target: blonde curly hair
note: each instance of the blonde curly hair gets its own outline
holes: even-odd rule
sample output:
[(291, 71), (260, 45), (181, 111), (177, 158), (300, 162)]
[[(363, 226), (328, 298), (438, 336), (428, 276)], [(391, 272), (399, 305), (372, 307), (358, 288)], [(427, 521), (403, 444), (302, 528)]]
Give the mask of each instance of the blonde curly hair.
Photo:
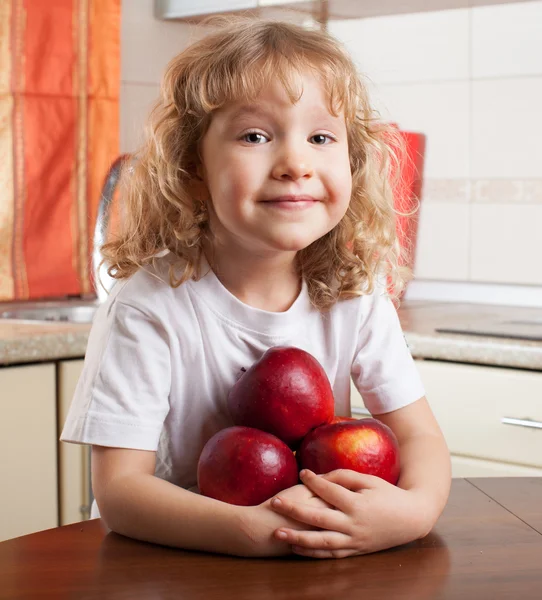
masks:
[(392, 178), (400, 176), (399, 161), (406, 157), (395, 127), (380, 122), (378, 114), (371, 109), (366, 88), (351, 59), (338, 41), (326, 32), (308, 29), (284, 22), (259, 20), (245, 17), (220, 17), (209, 21), (217, 30), (191, 45), (169, 63), (163, 79), (160, 96), (150, 116), (145, 139), (131, 166), (123, 172), (121, 189), (123, 225), (117, 236), (102, 246), (101, 251), (111, 277), (122, 280), (151, 262), (160, 251), (169, 250), (175, 257), (169, 273), (170, 284), (175, 287), (187, 280), (201, 277), (199, 266), (204, 239), (210, 239), (206, 207), (190, 196), (190, 185), (197, 176), (200, 143), (208, 128), (214, 111), (231, 101), (253, 100), (272, 78), (279, 78), (293, 103), (296, 99), (290, 75), (312, 69), (319, 74), (329, 96), (330, 110), (335, 114), (342, 110), (346, 120), (352, 178), (352, 193), (348, 209), (342, 220), (329, 232), (296, 254), (298, 270), (307, 283), (312, 304), (322, 311), (328, 310), (335, 302), (372, 292), (378, 279), (386, 280), (391, 298), (397, 301), (411, 271), (401, 265), (399, 244), (397, 240)]

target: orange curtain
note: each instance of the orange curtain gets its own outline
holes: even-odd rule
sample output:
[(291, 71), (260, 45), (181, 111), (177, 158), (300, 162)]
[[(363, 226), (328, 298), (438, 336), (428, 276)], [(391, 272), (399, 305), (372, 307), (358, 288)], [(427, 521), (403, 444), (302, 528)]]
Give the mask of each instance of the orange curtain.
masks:
[(120, 0), (0, 0), (0, 300), (20, 300), (94, 294), (91, 279), (92, 238), (102, 183), (109, 166), (118, 155), (119, 118), (118, 113), (120, 78)]

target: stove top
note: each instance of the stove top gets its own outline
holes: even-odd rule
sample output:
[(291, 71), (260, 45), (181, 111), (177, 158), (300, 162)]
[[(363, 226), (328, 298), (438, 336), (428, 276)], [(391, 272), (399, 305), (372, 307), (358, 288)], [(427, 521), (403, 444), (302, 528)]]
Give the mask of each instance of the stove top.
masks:
[(469, 323), (446, 327), (435, 328), (436, 332), (469, 335), (517, 339), (535, 341), (542, 341), (542, 319), (536, 319), (532, 320), (516, 320), (482, 323)]

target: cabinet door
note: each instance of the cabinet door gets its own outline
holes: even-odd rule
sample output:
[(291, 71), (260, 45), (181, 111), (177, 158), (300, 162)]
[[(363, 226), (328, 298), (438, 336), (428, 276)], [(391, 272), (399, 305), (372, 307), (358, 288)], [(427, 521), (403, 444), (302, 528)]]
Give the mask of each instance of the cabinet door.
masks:
[[(59, 442), (59, 462), (60, 524), (65, 525), (88, 519), (90, 515), (91, 492), (90, 487), (90, 450), (89, 446)], [(83, 365), (84, 360), (74, 360), (58, 362), (58, 406), (59, 432), (61, 432), (68, 412)]]
[[(476, 366), (452, 364), (428, 361), (417, 361), (431, 407), (442, 429), (451, 451), (452, 477), (521, 476), (542, 476), (542, 468), (508, 462), (501, 462), (503, 458), (511, 461), (528, 462), (529, 458), (542, 466), (542, 455), (536, 455), (536, 445), (542, 437), (542, 429), (508, 426), (500, 421), (506, 415), (521, 415), (532, 419), (526, 423), (537, 423), (532, 417), (539, 414), (539, 407), (542, 403), (542, 393), (538, 392), (542, 381), (542, 374), (503, 369), (493, 370)], [(362, 398), (352, 382), (351, 391), (351, 415), (359, 419), (371, 415), (364, 406)], [(510, 392), (515, 384), (521, 400), (514, 402), (515, 395)], [(509, 435), (515, 436), (514, 440), (519, 446), (512, 450), (512, 442), (506, 440)], [(485, 460), (480, 457), (497, 455), (501, 460)], [(467, 456), (460, 454), (468, 451), (477, 452), (477, 455)], [(508, 377), (507, 385), (502, 384), (502, 377)], [(465, 409), (463, 413), (458, 410), (463, 404)], [(499, 385), (503, 385), (503, 390), (495, 390)], [(476, 439), (466, 439), (474, 435)]]
[(58, 526), (57, 457), (56, 395), (55, 364), (38, 365), (0, 368), (0, 453), (2, 457), (0, 464), (1, 493), (0, 498), (0, 541)]
[(505, 463), (489, 461), (468, 457), (452, 455), (451, 459), (452, 465), (452, 477), (456, 478), (471, 477), (529, 477), (542, 476), (542, 469), (538, 469)]
[(428, 400), (445, 436), (451, 453), (502, 462), (542, 468), (542, 373), (538, 372), (433, 361), (418, 361), (417, 365), (425, 386)]

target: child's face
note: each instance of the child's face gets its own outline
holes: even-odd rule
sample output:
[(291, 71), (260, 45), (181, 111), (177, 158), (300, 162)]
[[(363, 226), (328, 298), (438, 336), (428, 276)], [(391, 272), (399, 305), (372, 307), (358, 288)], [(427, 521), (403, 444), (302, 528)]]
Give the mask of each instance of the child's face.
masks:
[(328, 109), (328, 101), (320, 81), (308, 73), (300, 79), (304, 91), (297, 104), (292, 104), (281, 83), (270, 84), (253, 104), (233, 103), (216, 111), (202, 143), (203, 177), (211, 198), (210, 227), (221, 243), (264, 255), (303, 249), (335, 227), (345, 214), (350, 200), (352, 183), (345, 121), (343, 115), (333, 116)]

